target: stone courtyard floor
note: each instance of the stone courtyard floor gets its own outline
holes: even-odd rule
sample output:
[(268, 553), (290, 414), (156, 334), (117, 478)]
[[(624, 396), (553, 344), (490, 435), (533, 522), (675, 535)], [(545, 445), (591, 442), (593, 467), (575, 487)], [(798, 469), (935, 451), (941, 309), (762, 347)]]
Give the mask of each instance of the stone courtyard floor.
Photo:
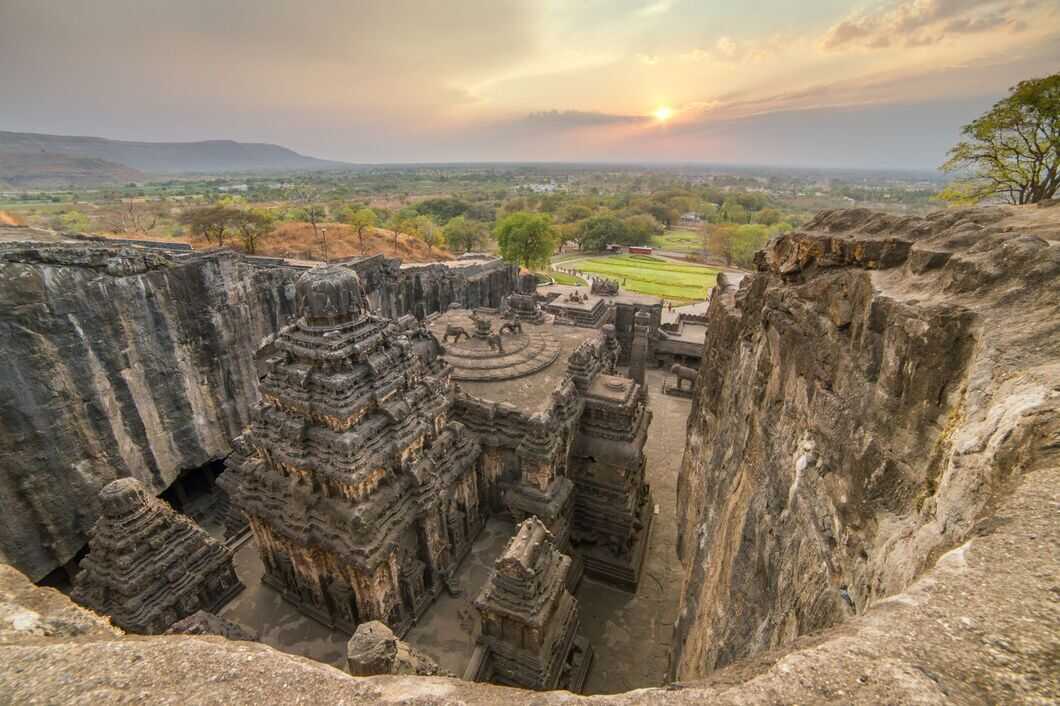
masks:
[[(647, 377), (653, 419), (646, 448), (648, 477), (657, 509), (641, 579), (635, 595), (586, 579), (577, 591), (583, 635), (589, 639), (595, 654), (585, 688), (585, 693), (612, 693), (663, 684), (668, 670), (669, 652), (681, 581), (681, 567), (676, 555), (676, 482), (684, 446), (686, 424), (691, 401), (662, 394), (663, 370), (648, 370)], [(238, 548), (235, 556), (236, 572), (246, 587), (219, 614), (261, 633), (261, 641), (282, 651), (315, 659), (345, 670), (346, 634), (328, 628), (303, 615), (260, 580), (264, 570), (253, 538)], [(487, 523), (456, 575), (462, 594), (455, 597), (443, 593), (406, 635), (404, 639), (436, 660), (440, 667), (460, 677), (474, 649), (475, 613), (471, 604), (514, 530), (512, 523), (494, 518)]]
[(515, 531), (514, 525), (502, 519), (491, 518), (476, 539), (471, 551), (456, 574), (457, 582), (463, 593), (454, 597), (444, 591), (405, 636), (407, 642), (433, 658), (441, 668), (458, 677), (462, 675), (472, 655), (477, 634), (477, 615), (472, 602), (486, 582), (496, 560)]
[(577, 593), (583, 633), (593, 646), (594, 658), (585, 687), (585, 693), (612, 693), (665, 684), (668, 667), (673, 625), (677, 615), (682, 572), (676, 553), (676, 485), (685, 443), (685, 431), (692, 400), (665, 395), (660, 391), (666, 375), (663, 370), (648, 370), (646, 380), (649, 390), (649, 404), (653, 417), (645, 450), (647, 461), (646, 474), (658, 511), (654, 518), (650, 542), (637, 592), (633, 595), (587, 579), (583, 581)]
[(260, 641), (284, 652), (304, 656), (346, 670), (346, 646), (349, 636), (339, 631), (332, 630), (302, 614), (291, 604), (283, 600), (278, 592), (261, 582), (264, 570), (255, 541), (251, 538), (238, 548), (235, 555), (236, 573), (246, 588), (220, 611), (220, 615), (260, 633)]

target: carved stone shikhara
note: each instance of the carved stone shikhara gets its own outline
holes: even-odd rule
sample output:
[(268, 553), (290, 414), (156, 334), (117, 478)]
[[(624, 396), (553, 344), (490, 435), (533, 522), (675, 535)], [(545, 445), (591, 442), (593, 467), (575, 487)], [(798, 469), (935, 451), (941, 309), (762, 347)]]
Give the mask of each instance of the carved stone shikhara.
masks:
[(567, 588), (572, 559), (560, 551), (552, 535), (535, 516), (523, 521), (498, 560), (488, 581), (473, 603), (481, 616), (481, 633), (477, 649), (465, 678), (539, 690), (565, 689), (576, 692), (581, 691), (592, 657), (592, 650), (587, 641), (579, 635), (580, 621), (577, 602)]
[(235, 574), (230, 550), (212, 538), (192, 521), (172, 510), (169, 505), (151, 496), (140, 482), (132, 478), (122, 478), (109, 483), (99, 494), (103, 513), (92, 530), (89, 553), (82, 562), (72, 595), (76, 601), (110, 617), (115, 624), (132, 633), (161, 634), (177, 621), (200, 610), (215, 611), (243, 587)]
[(244, 440), (249, 450), (229, 469), (240, 478), (235, 501), (248, 519), (265, 565), (264, 580), (310, 616), (351, 633), (364, 621), (380, 620), (402, 635), (443, 587), (484, 523), (475, 469), (480, 452), (476, 440), (459, 424), (448, 420), (449, 369), (437, 358), (438, 342), (417, 325), (403, 326), (370, 313), (358, 276), (351, 269), (338, 265), (311, 269), (296, 282), (298, 319), (281, 333), (261, 384), (262, 400)]

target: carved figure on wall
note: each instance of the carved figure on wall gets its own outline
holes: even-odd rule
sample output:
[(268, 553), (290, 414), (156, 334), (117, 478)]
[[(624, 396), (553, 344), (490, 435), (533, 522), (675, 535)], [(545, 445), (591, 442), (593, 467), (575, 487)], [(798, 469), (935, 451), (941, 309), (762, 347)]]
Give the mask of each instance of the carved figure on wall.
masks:
[(504, 353), (501, 336), (500, 334), (490, 334), (486, 339), (490, 349), (500, 353)]

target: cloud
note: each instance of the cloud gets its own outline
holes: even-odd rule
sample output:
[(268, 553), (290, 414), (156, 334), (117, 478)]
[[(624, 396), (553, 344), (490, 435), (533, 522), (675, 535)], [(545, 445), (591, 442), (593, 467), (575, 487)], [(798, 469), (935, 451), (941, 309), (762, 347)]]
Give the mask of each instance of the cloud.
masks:
[(896, 43), (911, 47), (935, 44), (950, 36), (983, 33), (1005, 27), (1017, 31), (1024, 27), (1023, 16), (1041, 6), (1041, 0), (892, 0), (887, 3), (847, 18), (833, 25), (822, 37), (821, 47), (832, 51), (856, 47), (875, 49), (887, 48)]
[(645, 17), (665, 14), (671, 10), (673, 5), (673, 0), (658, 0), (656, 2), (643, 6), (636, 11), (636, 15)]
[(519, 122), (527, 126), (553, 130), (560, 130), (617, 125), (630, 125), (648, 122), (651, 118), (647, 116), (612, 114), (601, 112), (566, 110), (550, 110), (531, 113)]

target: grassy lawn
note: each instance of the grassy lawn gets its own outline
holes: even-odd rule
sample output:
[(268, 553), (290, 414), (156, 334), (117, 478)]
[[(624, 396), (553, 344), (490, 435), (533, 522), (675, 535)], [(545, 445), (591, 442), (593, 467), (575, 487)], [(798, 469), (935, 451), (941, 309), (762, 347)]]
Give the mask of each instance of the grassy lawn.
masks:
[(611, 257), (602, 257), (581, 261), (572, 265), (580, 271), (618, 280), (624, 289), (682, 303), (705, 299), (709, 290), (714, 284), (718, 271), (712, 268), (673, 262), (651, 256), (619, 255)]
[(550, 269), (550, 270), (538, 273), (550, 277), (558, 284), (574, 286), (587, 285), (587, 282), (581, 278), (556, 270)]
[(652, 238), (650, 244), (654, 247), (663, 250), (678, 252), (700, 252), (703, 247), (703, 233), (698, 231), (684, 230), (669, 230)]

